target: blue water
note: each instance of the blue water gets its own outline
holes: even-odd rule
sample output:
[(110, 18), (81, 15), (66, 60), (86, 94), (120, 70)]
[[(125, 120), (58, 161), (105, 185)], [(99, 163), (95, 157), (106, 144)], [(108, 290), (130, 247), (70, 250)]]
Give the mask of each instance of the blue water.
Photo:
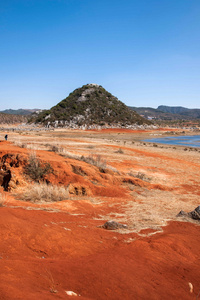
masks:
[(192, 147), (200, 147), (200, 135), (195, 135), (191, 136), (182, 136), (172, 137), (156, 138), (144, 140), (146, 142), (159, 143), (172, 145), (176, 145)]

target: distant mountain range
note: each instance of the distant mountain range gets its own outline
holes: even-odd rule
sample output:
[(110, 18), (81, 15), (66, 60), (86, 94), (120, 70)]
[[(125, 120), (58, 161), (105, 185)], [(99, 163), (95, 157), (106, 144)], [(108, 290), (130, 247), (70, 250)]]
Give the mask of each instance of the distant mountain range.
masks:
[(3, 113), (2, 113), (0, 111), (0, 124), (9, 124), (26, 123), (28, 120), (26, 115), (9, 114)]
[[(130, 123), (131, 117), (127, 110), (127, 106), (109, 93), (100, 86), (85, 85), (81, 88), (77, 89), (66, 98), (55, 106), (49, 110), (33, 109), (19, 109), (15, 110), (11, 109), (0, 111), (0, 123), (4, 123), (5, 119), (8, 123), (12, 123), (12, 121), (21, 120), (25, 121), (33, 115), (37, 122), (44, 121), (44, 123), (57, 120), (68, 120), (73, 116), (74, 119), (76, 115), (83, 114), (84, 110), (89, 108), (84, 106), (88, 104), (93, 113), (90, 117), (89, 123), (95, 122), (99, 123), (106, 122), (112, 122), (114, 119), (119, 121), (119, 116), (125, 116), (120, 122)], [(200, 109), (191, 109), (180, 106), (169, 106), (161, 105), (157, 108), (145, 107), (135, 107), (129, 106), (129, 109), (139, 114), (134, 116), (134, 122), (143, 123), (142, 117), (150, 121), (157, 120), (169, 121), (184, 120), (196, 120), (200, 119)], [(112, 108), (112, 112), (110, 118), (106, 112), (110, 110), (109, 101), (110, 101)], [(24, 119), (16, 118), (18, 116), (24, 116)], [(46, 118), (50, 113), (52, 118)], [(9, 117), (9, 115), (17, 116), (15, 118)], [(82, 101), (79, 99), (87, 99), (87, 101)], [(84, 121), (86, 117), (82, 117)]]
[(156, 109), (148, 107), (130, 107), (129, 105), (129, 108), (135, 111), (140, 115), (147, 119), (151, 120), (155, 119), (160, 120), (191, 120), (200, 119), (200, 109), (189, 109), (184, 107), (178, 106), (167, 106), (161, 105)]
[(11, 109), (5, 109), (7, 110), (0, 111), (0, 113), (10, 114), (15, 115), (32, 115), (30, 114), (34, 113), (38, 111), (39, 112), (42, 110), (40, 109), (19, 109), (15, 110)]
[(33, 113), (39, 112), (42, 110), (38, 109), (21, 109), (15, 110), (11, 109), (7, 109), (7, 110), (0, 111), (0, 124), (12, 124), (23, 123), (27, 123), (28, 119)]

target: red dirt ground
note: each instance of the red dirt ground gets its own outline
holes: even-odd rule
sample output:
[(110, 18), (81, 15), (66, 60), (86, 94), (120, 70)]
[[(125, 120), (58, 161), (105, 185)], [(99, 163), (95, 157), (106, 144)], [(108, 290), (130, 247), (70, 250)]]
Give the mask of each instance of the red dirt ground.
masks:
[[(0, 251), (1, 278), (0, 283), (1, 299), (66, 299), (71, 297), (66, 295), (65, 291), (71, 290), (81, 295), (81, 299), (195, 299), (194, 294), (197, 295), (200, 287), (199, 282), (200, 271), (198, 267), (199, 261), (200, 244), (197, 238), (200, 232), (199, 227), (193, 224), (173, 222), (164, 228), (164, 232), (147, 238), (139, 238), (134, 234), (122, 235), (104, 230), (95, 226), (100, 222), (85, 221), (83, 217), (72, 216), (65, 213), (51, 213), (43, 211), (16, 209), (4, 207), (0, 211), (1, 242)], [(194, 285), (194, 293), (190, 295), (188, 281)], [(126, 242), (131, 238), (137, 238), (134, 242)]]
[[(133, 156), (138, 155), (139, 162), (147, 171), (156, 166), (164, 175), (171, 174), (171, 179), (160, 182), (146, 182), (137, 178), (129, 177), (124, 171), (128, 166), (123, 167), (126, 159), (120, 161), (117, 166), (121, 166), (120, 173), (115, 173), (111, 170), (106, 173), (101, 173), (97, 167), (89, 165), (84, 162), (62, 157), (56, 153), (45, 151), (36, 151), (41, 160), (50, 162), (54, 170), (54, 174), (48, 176), (49, 181), (54, 184), (63, 185), (70, 185), (72, 193), (69, 200), (57, 203), (42, 204), (33, 203), (17, 200), (12, 193), (0, 191), (6, 196), (4, 206), (0, 208), (0, 299), (4, 300), (23, 299), (33, 300), (70, 299), (75, 297), (66, 295), (66, 291), (72, 291), (80, 295), (80, 299), (114, 299), (196, 299), (200, 289), (200, 271), (199, 267), (200, 259), (199, 225), (186, 222), (171, 221), (163, 228), (163, 232), (155, 234), (155, 230), (149, 229), (141, 230), (140, 234), (133, 232), (107, 231), (98, 227), (107, 221), (106, 216), (111, 213), (124, 213), (124, 205), (129, 203), (132, 197), (128, 188), (128, 183), (136, 187), (138, 194), (142, 193), (144, 188), (146, 192), (154, 190), (171, 192), (175, 176), (180, 183), (177, 187), (177, 193), (191, 192), (191, 185), (185, 184), (185, 178), (176, 173), (183, 163), (183, 174), (190, 169), (198, 173), (199, 164), (190, 160), (184, 161), (184, 157), (169, 156), (169, 153), (156, 153), (146, 149), (132, 149), (128, 147), (120, 147), (125, 151), (129, 151)], [(0, 157), (8, 153), (15, 153), (27, 158), (30, 150), (17, 147), (8, 142), (0, 142)], [(19, 189), (23, 189), (23, 185), (28, 183), (23, 174), (23, 166), (11, 169), (19, 181)], [(85, 187), (87, 195), (73, 194), (73, 187)], [(73, 172), (72, 165), (80, 167), (79, 171), (84, 172), (84, 176)], [(154, 159), (161, 159), (163, 165), (154, 163)], [(190, 293), (189, 282), (193, 285), (194, 291)], [(106, 145), (110, 150), (120, 146)], [(129, 166), (134, 167), (134, 157), (131, 165), (130, 159)], [(173, 162), (173, 169), (166, 167)], [(140, 162), (141, 157), (145, 157), (145, 161)], [(199, 183), (195, 187), (199, 192)], [(144, 200), (137, 199), (137, 204)], [(191, 176), (192, 172), (186, 175)]]

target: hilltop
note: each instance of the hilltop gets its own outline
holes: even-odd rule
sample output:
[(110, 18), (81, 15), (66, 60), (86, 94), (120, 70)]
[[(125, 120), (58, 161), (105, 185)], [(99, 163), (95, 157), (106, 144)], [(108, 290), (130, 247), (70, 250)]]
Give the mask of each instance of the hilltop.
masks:
[(140, 116), (129, 108), (123, 103), (101, 86), (96, 84), (87, 84), (75, 90), (67, 97), (49, 110), (43, 111), (33, 117), (30, 122), (40, 123), (47, 126), (59, 127), (82, 128), (87, 128), (91, 126), (104, 126), (125, 127), (137, 124), (137, 125), (150, 124), (152, 123)]

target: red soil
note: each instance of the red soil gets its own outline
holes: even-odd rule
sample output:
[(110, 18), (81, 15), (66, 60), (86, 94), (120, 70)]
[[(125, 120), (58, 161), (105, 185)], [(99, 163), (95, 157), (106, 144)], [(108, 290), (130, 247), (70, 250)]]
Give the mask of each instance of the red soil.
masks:
[(105, 129), (100, 129), (86, 130), (86, 132), (94, 132), (115, 133), (146, 133), (153, 132), (157, 131), (174, 132), (180, 131), (180, 129), (172, 128), (161, 128), (150, 130), (138, 130), (134, 129), (118, 128), (109, 128)]
[[(198, 267), (199, 260), (200, 244), (197, 238), (200, 233), (200, 227), (192, 224), (173, 222), (164, 228), (164, 232), (147, 238), (139, 238), (134, 234), (121, 235), (115, 232), (109, 232), (96, 227), (100, 222), (79, 216), (75, 216), (65, 213), (51, 213), (43, 211), (30, 211), (5, 207), (0, 209), (0, 235), (1, 239), (0, 252), (1, 279), (0, 281), (1, 299), (69, 299), (64, 291), (71, 290), (81, 295), (82, 299), (195, 299), (194, 295), (197, 295), (200, 288), (199, 281), (200, 271)], [(194, 285), (194, 293), (190, 295), (188, 281)], [(132, 238), (137, 238), (133, 243), (128, 241)]]
[[(7, 197), (4, 207), (0, 207), (0, 299), (4, 300), (23, 299), (33, 300), (38, 299), (46, 300), (53, 299), (67, 299), (74, 298), (65, 293), (69, 290), (81, 295), (81, 299), (121, 299), (195, 299), (200, 289), (199, 276), (200, 276), (199, 261), (200, 245), (199, 241), (200, 227), (194, 224), (183, 222), (171, 222), (164, 228), (162, 233), (156, 233), (151, 229), (142, 230), (141, 234), (153, 234), (149, 236), (143, 236), (132, 233), (109, 231), (96, 227), (108, 220), (101, 217), (112, 213), (123, 213), (123, 205), (130, 201), (130, 192), (126, 184), (149, 190), (154, 189), (170, 191), (171, 187), (167, 185), (149, 183), (126, 175), (122, 172), (118, 174), (111, 171), (104, 173), (100, 172), (98, 168), (84, 162), (62, 157), (52, 152), (42, 151), (36, 151), (41, 160), (50, 162), (54, 170), (54, 174), (49, 175), (48, 179), (51, 183), (61, 185), (69, 185), (71, 193), (70, 199), (59, 203), (41, 204), (35, 204), (17, 200), (9, 193), (5, 193)], [(150, 159), (162, 159), (164, 163), (171, 161), (178, 166), (184, 163), (184, 159), (155, 154), (146, 150), (131, 149), (127, 147), (120, 147), (124, 150), (132, 152)], [(0, 142), (0, 157), (8, 153), (19, 154), (26, 159), (30, 151), (14, 146), (7, 142)], [(23, 173), (23, 165), (17, 167), (11, 167), (11, 171), (19, 179), (20, 189), (27, 183)], [(182, 168), (195, 167), (199, 164), (187, 162)], [(191, 187), (183, 184), (181, 188), (191, 191)], [(193, 285), (194, 291), (190, 294), (189, 281)], [(80, 195), (83, 187), (86, 191), (86, 195)], [(41, 209), (51, 209), (50, 212)], [(95, 204), (91, 200), (99, 202)]]

